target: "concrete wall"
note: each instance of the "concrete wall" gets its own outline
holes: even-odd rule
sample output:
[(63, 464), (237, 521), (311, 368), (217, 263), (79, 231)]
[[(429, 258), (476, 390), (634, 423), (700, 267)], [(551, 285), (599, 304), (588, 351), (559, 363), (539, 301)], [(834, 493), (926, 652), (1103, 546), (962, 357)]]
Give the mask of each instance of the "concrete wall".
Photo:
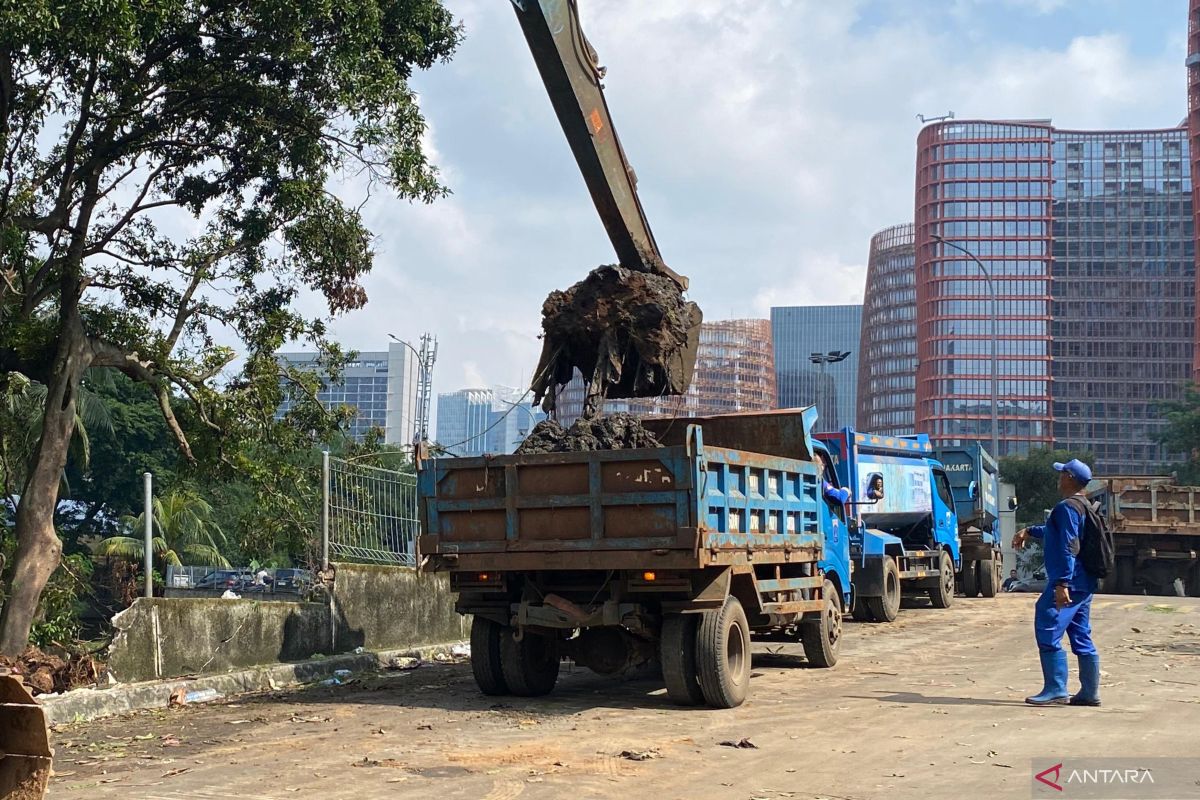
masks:
[(250, 599), (141, 598), (112, 620), (118, 632), (110, 648), (109, 667), (117, 681), (128, 682), (204, 674), (215, 674), (251, 666), (304, 660), (318, 654), (350, 652), (358, 648), (380, 650), (458, 641), (467, 637), (466, 621), (455, 613), (446, 575), (427, 575), (408, 568), (338, 563), (333, 591), (324, 602), (285, 602)]
[(333, 594), (334, 622), (338, 652), (346, 652), (360, 646), (369, 649), (387, 649), (457, 641), (469, 637), (468, 621), (456, 613), (447, 576), (421, 573), (411, 568), (340, 563), (335, 565), (335, 578)]

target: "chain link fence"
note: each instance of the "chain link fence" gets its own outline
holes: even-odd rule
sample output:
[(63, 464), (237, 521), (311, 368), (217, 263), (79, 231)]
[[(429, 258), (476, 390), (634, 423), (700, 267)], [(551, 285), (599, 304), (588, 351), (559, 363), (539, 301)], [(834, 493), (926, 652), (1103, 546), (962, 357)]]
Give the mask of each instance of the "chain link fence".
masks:
[(323, 561), (335, 560), (416, 566), (415, 545), (420, 532), (417, 501), (416, 476), (395, 470), (366, 465), (326, 456), (324, 467)]

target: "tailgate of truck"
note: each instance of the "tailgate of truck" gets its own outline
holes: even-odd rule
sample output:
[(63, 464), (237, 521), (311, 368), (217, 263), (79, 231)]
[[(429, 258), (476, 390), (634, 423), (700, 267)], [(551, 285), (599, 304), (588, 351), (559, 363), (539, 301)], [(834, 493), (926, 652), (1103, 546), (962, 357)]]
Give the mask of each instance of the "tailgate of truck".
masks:
[(646, 567), (648, 551), (655, 566), (690, 569), (739, 559), (784, 561), (803, 550), (819, 551), (822, 543), (819, 524), (819, 479), (812, 463), (721, 448), (703, 448), (697, 439), (694, 445), (614, 451), (443, 459), (431, 460), (418, 477), (424, 535), (420, 539), (420, 554), (436, 556), (440, 566), (463, 569), (638, 569)]

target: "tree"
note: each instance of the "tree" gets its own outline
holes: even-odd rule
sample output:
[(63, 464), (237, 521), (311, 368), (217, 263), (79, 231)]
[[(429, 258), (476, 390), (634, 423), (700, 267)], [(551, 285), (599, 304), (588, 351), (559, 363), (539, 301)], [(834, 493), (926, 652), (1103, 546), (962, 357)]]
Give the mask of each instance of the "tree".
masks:
[[(462, 31), (438, 0), (83, 0), (67, 3), (30, 0), (0, 6), (0, 378), (17, 371), (46, 386), (41, 429), (16, 514), (17, 547), (10, 573), (8, 599), (0, 613), (0, 654), (23, 649), (42, 588), (59, 562), (62, 546), (53, 526), (59, 483), (75, 428), (80, 385), (89, 369), (112, 369), (148, 386), (185, 459), (194, 460), (193, 441), (176, 413), (175, 400), (186, 397), (193, 432), (220, 437), (239, 434), (239, 402), (262, 404), (278, 394), (279, 374), (272, 353), (289, 340), (323, 341), (324, 323), (300, 315), (295, 302), (303, 289), (321, 292), (331, 314), (359, 308), (367, 299), (359, 281), (372, 265), (371, 238), (357, 210), (326, 189), (332, 175), (355, 175), (363, 183), (384, 184), (400, 197), (429, 202), (446, 193), (421, 146), (425, 123), (408, 82), (413, 72), (451, 57)], [(245, 358), (240, 374), (230, 375), (237, 353), (217, 339), (241, 342)]]
[[(153, 553), (163, 566), (180, 566), (186, 563), (190, 565), (228, 567), (229, 563), (223, 553), (227, 543), (224, 531), (214, 522), (213, 506), (192, 491), (174, 491), (161, 498), (155, 498), (152, 503)], [(135, 535), (145, 528), (145, 512), (135, 517), (129, 517), (124, 520), (134, 535), (109, 537), (100, 542), (95, 551), (98, 555), (112, 556), (141, 563), (145, 556), (144, 537)]]
[(1171, 453), (1186, 454), (1187, 460), (1182, 464), (1173, 464), (1163, 469), (1164, 474), (1175, 473), (1180, 483), (1190, 485), (1200, 482), (1200, 392), (1194, 384), (1188, 384), (1183, 397), (1177, 400), (1164, 402), (1161, 407), (1161, 416), (1167, 423), (1157, 434), (1156, 439)]
[(1032, 450), (1025, 456), (1012, 456), (1000, 459), (1000, 474), (1002, 480), (1014, 485), (1018, 501), (1017, 522), (1019, 526), (1024, 526), (1044, 523), (1046, 511), (1053, 508), (1061, 499), (1057, 487), (1057, 474), (1052, 467), (1055, 462), (1065, 462), (1077, 457), (1089, 464), (1092, 460), (1089, 454), (1073, 453), (1069, 451), (1042, 448)]

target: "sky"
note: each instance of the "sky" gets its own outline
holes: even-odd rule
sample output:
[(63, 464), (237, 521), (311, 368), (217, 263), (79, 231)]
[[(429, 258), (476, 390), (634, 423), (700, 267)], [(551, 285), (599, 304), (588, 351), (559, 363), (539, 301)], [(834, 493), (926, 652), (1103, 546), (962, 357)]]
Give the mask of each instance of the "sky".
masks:
[[(585, 31), (607, 69), (606, 93), (613, 120), (637, 175), (643, 204), (667, 264), (692, 280), (690, 294), (710, 320), (769, 316), (770, 306), (861, 303), (870, 236), (882, 228), (912, 220), (917, 115), (1047, 120), (1067, 129), (1176, 127), (1186, 115), (1186, 0), (578, 0)], [(445, 0), (465, 26), (465, 38), (455, 58), (413, 80), (430, 127), (426, 142), (452, 195), (426, 207), (373, 191), (363, 211), (375, 235), (376, 267), (364, 283), (371, 300), (365, 308), (333, 320), (332, 332), (345, 346), (360, 350), (386, 350), (389, 333), (415, 343), (426, 330), (440, 339), (434, 392), (497, 385), (526, 385), (539, 353), (540, 306), (548, 293), (579, 281), (593, 266), (616, 261), (552, 109), (509, 3), (504, 0)], [(364, 199), (360, 188), (344, 184), (337, 192), (356, 205)], [(308, 297), (307, 310), (320, 312), (319, 298)]]

